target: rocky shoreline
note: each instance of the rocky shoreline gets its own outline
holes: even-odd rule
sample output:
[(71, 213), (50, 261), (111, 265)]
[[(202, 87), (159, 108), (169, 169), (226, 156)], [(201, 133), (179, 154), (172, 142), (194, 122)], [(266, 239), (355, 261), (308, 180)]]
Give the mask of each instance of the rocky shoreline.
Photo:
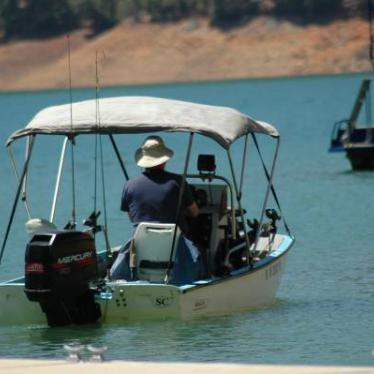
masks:
[[(249, 78), (290, 76), (301, 75), (358, 72), (371, 71), (368, 53), (368, 26), (366, 21), (360, 18), (341, 20), (328, 24), (319, 24), (301, 25), (268, 17), (259, 17), (241, 27), (224, 31), (210, 27), (207, 20), (197, 19), (166, 24), (138, 23), (124, 23), (94, 38), (87, 38), (85, 29), (72, 33), (70, 37), (72, 82), (74, 87), (91, 87), (95, 85), (95, 59), (98, 54), (100, 84), (104, 86), (145, 84)], [(68, 87), (67, 37), (62, 36), (46, 40), (15, 41), (0, 45), (0, 73), (1, 91), (56, 89)]]

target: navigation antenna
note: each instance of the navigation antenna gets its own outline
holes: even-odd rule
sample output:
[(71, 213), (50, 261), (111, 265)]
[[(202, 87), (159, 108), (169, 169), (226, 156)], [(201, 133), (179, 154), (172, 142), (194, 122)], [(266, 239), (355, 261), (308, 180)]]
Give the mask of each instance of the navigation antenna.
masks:
[(76, 226), (76, 214), (75, 183), (75, 169), (74, 150), (75, 142), (73, 132), (73, 100), (72, 93), (71, 60), (70, 37), (67, 33), (67, 38), (68, 60), (69, 84), (69, 88), (70, 110), (70, 128), (71, 132), (68, 137), (70, 142), (71, 156), (72, 181), (72, 215), (71, 220), (65, 228), (68, 229), (74, 229)]

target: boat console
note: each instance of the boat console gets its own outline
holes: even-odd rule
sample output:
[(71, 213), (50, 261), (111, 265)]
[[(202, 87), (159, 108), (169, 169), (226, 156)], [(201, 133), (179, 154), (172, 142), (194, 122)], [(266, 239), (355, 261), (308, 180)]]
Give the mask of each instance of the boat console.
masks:
[[(205, 258), (206, 266), (209, 274), (216, 275), (221, 275), (226, 272), (224, 261), (225, 254), (228, 247), (229, 241), (236, 240), (237, 235), (237, 231), (240, 226), (237, 221), (237, 212), (232, 210), (234, 204), (233, 189), (230, 183), (226, 178), (215, 174), (216, 167), (214, 155), (199, 155), (197, 166), (199, 174), (193, 175), (186, 175), (194, 192), (196, 202), (200, 208), (200, 213), (198, 217), (190, 220), (190, 224), (192, 239), (197, 246), (202, 250), (202, 254)], [(197, 178), (198, 182), (194, 182)], [(244, 239), (240, 240), (244, 243)]]
[(229, 220), (227, 216), (228, 212), (227, 207), (227, 186), (222, 184), (213, 184), (209, 181), (208, 184), (192, 184), (195, 191), (196, 199), (199, 206), (200, 212), (199, 216), (190, 221), (191, 234), (194, 242), (199, 248), (204, 248), (206, 251), (206, 259), (209, 272), (215, 273), (217, 249), (220, 243), (225, 240), (228, 230), (228, 224)]
[(216, 165), (214, 155), (199, 155), (198, 162), (199, 175), (186, 175), (191, 180), (199, 179), (199, 182), (190, 183), (200, 210), (199, 216), (190, 222), (193, 242), (204, 252), (208, 273), (218, 276), (224, 275), (235, 269), (248, 265), (248, 256), (246, 236), (248, 236), (249, 243), (252, 247), (256, 239), (256, 234), (260, 229), (260, 244), (252, 255), (261, 258), (267, 254), (271, 247), (270, 245), (264, 245), (264, 239), (273, 241), (277, 230), (277, 221), (281, 219), (276, 210), (267, 208), (264, 215), (269, 219), (269, 223), (264, 223), (260, 228), (259, 223), (256, 219), (252, 222), (247, 219), (247, 224), (250, 230), (246, 232), (244, 222), (239, 210), (234, 209), (233, 188), (227, 179), (215, 174)]

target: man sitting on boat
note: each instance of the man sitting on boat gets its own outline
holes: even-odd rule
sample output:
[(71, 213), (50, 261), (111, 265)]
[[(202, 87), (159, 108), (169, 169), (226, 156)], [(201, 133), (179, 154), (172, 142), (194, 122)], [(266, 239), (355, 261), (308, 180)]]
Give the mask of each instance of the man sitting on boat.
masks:
[(197, 217), (199, 213), (199, 209), (194, 199), (189, 185), (185, 181), (183, 192), (182, 202), (179, 217), (177, 217), (177, 211), (179, 195), (182, 184), (182, 176), (169, 172), (165, 170), (166, 163), (173, 155), (173, 151), (166, 147), (161, 137), (157, 136), (150, 136), (145, 140), (143, 144), (135, 153), (135, 160), (138, 166), (145, 168), (145, 171), (140, 175), (128, 181), (124, 188), (122, 197), (121, 210), (128, 213), (131, 221), (135, 224), (142, 222), (174, 223), (178, 222), (179, 227), (186, 236), (190, 235), (185, 216)]
[[(128, 213), (130, 219), (135, 227), (142, 222), (176, 223), (182, 233), (181, 240), (178, 241), (175, 264), (173, 271), (173, 276), (170, 283), (186, 283), (198, 279), (200, 271), (200, 254), (189, 238), (189, 228), (186, 220), (186, 216), (193, 218), (199, 216), (199, 209), (195, 201), (190, 187), (187, 182), (183, 180), (182, 176), (169, 172), (165, 170), (166, 163), (173, 155), (173, 151), (167, 147), (160, 136), (149, 136), (135, 154), (135, 160), (137, 165), (145, 169), (142, 174), (129, 180), (124, 187), (121, 204), (121, 210)], [(124, 273), (124, 266), (123, 262), (125, 255), (123, 259), (119, 258), (114, 264), (111, 271), (112, 278), (127, 278), (128, 274)], [(132, 242), (120, 251), (124, 253), (125, 248), (131, 248)], [(179, 202), (181, 192), (181, 202)], [(181, 190), (183, 184), (183, 192)]]

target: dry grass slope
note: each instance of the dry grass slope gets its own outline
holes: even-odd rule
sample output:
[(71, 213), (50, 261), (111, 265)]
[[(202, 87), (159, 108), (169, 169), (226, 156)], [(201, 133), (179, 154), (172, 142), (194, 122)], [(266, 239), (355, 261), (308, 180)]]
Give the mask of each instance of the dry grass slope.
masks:
[[(266, 77), (366, 71), (370, 70), (368, 55), (368, 23), (360, 18), (341, 21), (325, 25), (311, 25), (303, 27), (284, 21), (261, 17), (242, 27), (225, 32), (209, 27), (207, 20), (192, 20), (163, 25), (144, 23), (139, 24), (125, 23), (95, 38), (87, 39), (84, 31), (73, 33), (71, 39), (72, 78), (74, 87), (90, 87), (95, 85), (95, 56), (98, 51), (100, 63), (100, 81), (103, 86), (168, 82), (177, 82), (256, 77)], [(42, 41), (21, 41), (0, 45), (0, 74), (1, 90), (21, 90), (59, 88), (67, 87), (68, 83), (66, 48), (66, 36)]]

